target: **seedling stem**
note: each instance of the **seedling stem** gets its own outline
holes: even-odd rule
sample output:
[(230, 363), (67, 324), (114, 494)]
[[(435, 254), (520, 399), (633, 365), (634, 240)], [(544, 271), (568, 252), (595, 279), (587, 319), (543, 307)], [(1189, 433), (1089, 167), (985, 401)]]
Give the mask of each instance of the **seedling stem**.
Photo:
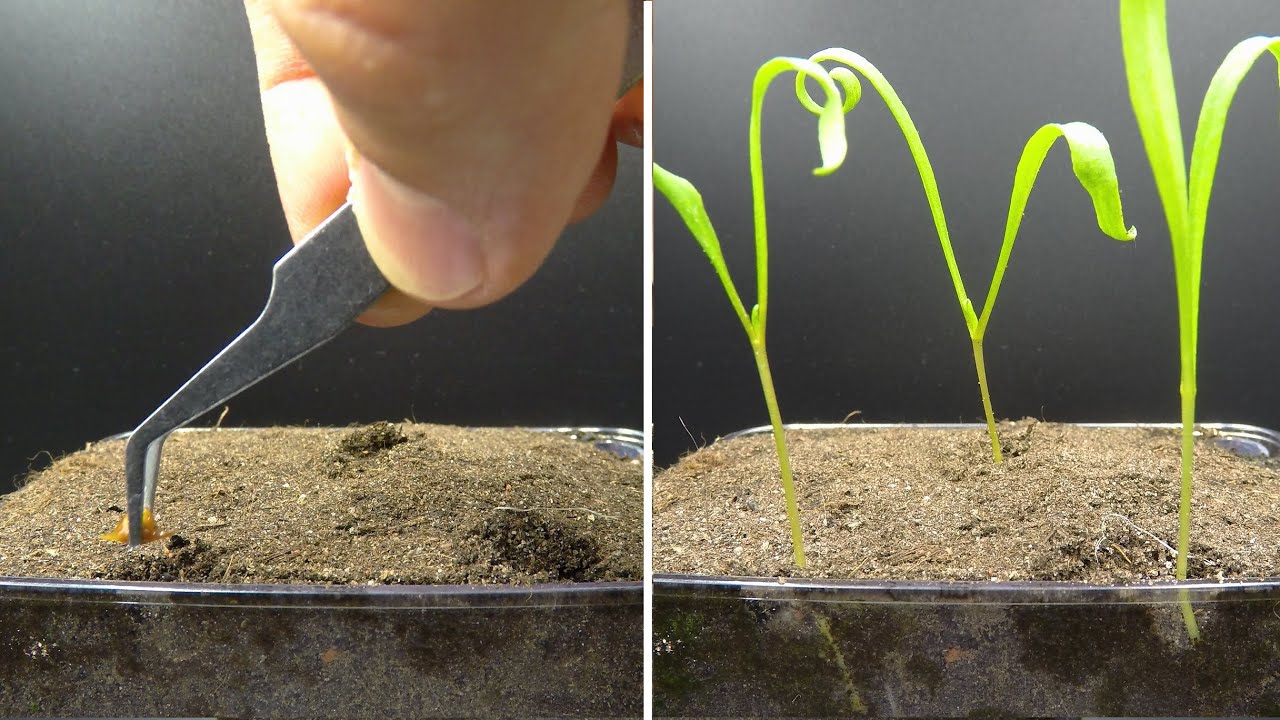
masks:
[(789, 455), (779, 408), (774, 389), (771, 371), (762, 338), (760, 342), (752, 341), (753, 352), (767, 405), (783, 484), (784, 498), (787, 511), (795, 562), (798, 567), (806, 566), (798, 507)]

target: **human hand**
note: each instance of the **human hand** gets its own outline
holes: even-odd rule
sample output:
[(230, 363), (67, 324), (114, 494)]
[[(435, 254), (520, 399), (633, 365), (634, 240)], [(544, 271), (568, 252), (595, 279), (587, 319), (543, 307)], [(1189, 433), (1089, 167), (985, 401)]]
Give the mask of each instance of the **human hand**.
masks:
[(296, 243), (350, 197), (372, 258), (394, 287), (359, 319), (367, 325), (388, 326), (413, 321), (432, 307), (471, 308), (497, 301), (523, 283), (540, 265), (566, 224), (586, 218), (602, 204), (613, 185), (617, 160), (616, 141), (639, 145), (643, 87), (637, 87), (616, 103), (628, 22), (628, 5), (620, 0), (568, 0), (496, 3), (467, 0), (245, 0), (253, 37), (267, 135), (286, 220)]

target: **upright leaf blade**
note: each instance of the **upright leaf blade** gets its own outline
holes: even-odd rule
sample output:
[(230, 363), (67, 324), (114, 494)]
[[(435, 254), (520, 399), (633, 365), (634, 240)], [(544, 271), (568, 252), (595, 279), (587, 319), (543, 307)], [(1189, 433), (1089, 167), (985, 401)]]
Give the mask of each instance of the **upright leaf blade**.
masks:
[[(1229, 53), (1215, 75), (1201, 107), (1188, 181), (1179, 126), (1167, 40), (1164, 0), (1121, 0), (1121, 34), (1132, 101), (1170, 228), (1175, 269), (1179, 316), (1182, 440), (1181, 484), (1176, 578), (1187, 578), (1193, 485), (1194, 431), (1197, 366), (1199, 295), (1207, 211), (1228, 108), (1244, 75), (1263, 52), (1270, 50), (1280, 62), (1280, 46), (1275, 38), (1251, 38), (1240, 43)], [(1196, 618), (1185, 590), (1180, 595), (1181, 609), (1191, 640), (1199, 637)]]
[(752, 325), (727, 268), (718, 238), (706, 210), (701, 195), (689, 181), (662, 168), (657, 162), (652, 164), (654, 187), (665, 196), (680, 216), (711, 263), (724, 288), (726, 293), (748, 336), (752, 336)]
[(1181, 243), (1186, 223), (1187, 195), (1186, 162), (1167, 38), (1165, 0), (1120, 0), (1120, 22), (1123, 52), (1130, 96), (1134, 112), (1145, 146), (1175, 245)]
[(1280, 37), (1264, 37), (1260, 36), (1247, 39), (1237, 44), (1228, 54), (1212, 79), (1202, 104), (1191, 157), (1189, 197), (1189, 232), (1195, 254), (1195, 286), (1199, 287), (1199, 276), (1208, 208), (1228, 112), (1239, 86), (1258, 58), (1270, 50), (1280, 67)]

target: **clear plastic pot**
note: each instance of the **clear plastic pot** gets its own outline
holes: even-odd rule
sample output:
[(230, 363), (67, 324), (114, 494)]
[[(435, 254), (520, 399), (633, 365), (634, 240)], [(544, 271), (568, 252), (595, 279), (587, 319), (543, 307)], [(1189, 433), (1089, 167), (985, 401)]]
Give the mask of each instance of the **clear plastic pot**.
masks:
[[(169, 716), (357, 718), (635, 716), (642, 712), (643, 608), (642, 582), (590, 583), (531, 586), (380, 586), (234, 585), (0, 578), (0, 716)], [(554, 429), (630, 458), (642, 453), (642, 436), (634, 431), (595, 429)]]
[[(865, 715), (913, 717), (1144, 716), (1231, 716), (1280, 714), (1280, 579), (1224, 583), (1196, 582), (1117, 586), (1045, 582), (915, 582), (711, 577), (661, 574), (654, 577), (654, 707), (656, 716), (808, 717)], [(1215, 425), (1215, 441), (1254, 458), (1280, 453), (1280, 435), (1265, 429), (1236, 425)], [(1183, 596), (1193, 605), (1201, 632), (1200, 642), (1190, 643), (1179, 608)]]

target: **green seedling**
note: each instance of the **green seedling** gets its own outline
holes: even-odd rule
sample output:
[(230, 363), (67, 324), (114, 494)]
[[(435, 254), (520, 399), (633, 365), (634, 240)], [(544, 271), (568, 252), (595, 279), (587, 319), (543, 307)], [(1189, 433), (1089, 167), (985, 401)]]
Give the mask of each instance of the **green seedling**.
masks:
[(818, 137), (822, 165), (814, 171), (815, 176), (830, 174), (843, 162), (846, 150), (843, 114), (856, 103), (857, 97), (846, 93), (844, 102), (836, 84), (844, 74), (832, 75), (815, 63), (804, 59), (780, 57), (766, 62), (757, 72), (753, 83), (748, 142), (754, 218), (757, 291), (756, 303), (748, 314), (728, 271), (715, 230), (707, 214), (700, 194), (690, 182), (653, 163), (653, 186), (670, 201), (710, 261), (748, 337), (756, 364), (773, 432), (790, 528), (794, 560), (799, 568), (806, 565), (799, 513), (788, 451), (766, 351), (766, 322), (768, 302), (768, 261), (767, 228), (760, 136), (763, 99), (772, 81), (785, 72), (794, 72), (801, 77), (811, 77), (821, 85), (826, 94), (826, 103), (812, 106), (818, 117)]
[[(1120, 0), (1120, 33), (1131, 101), (1169, 227), (1174, 262), (1179, 323), (1182, 454), (1176, 576), (1180, 581), (1187, 578), (1193, 474), (1199, 295), (1206, 218), (1228, 110), (1240, 83), (1258, 58), (1270, 50), (1280, 64), (1280, 37), (1253, 37), (1240, 42), (1227, 55), (1211, 81), (1201, 106), (1188, 172), (1186, 162), (1167, 37), (1165, 0)], [(1200, 635), (1185, 590), (1181, 609), (1190, 638), (1194, 640)]]
[[(1002, 462), (1001, 449), (987, 383), (983, 350), (983, 341), (1031, 190), (1048, 153), (1059, 137), (1067, 141), (1076, 178), (1091, 197), (1099, 227), (1108, 236), (1121, 241), (1132, 240), (1137, 233), (1124, 222), (1114, 163), (1109, 146), (1103, 135), (1093, 126), (1079, 122), (1043, 125), (1026, 143), (1015, 172), (1002, 246), (981, 314), (977, 314), (966, 292), (954, 255), (934, 173), (920, 136), (904, 104), (882, 73), (862, 56), (844, 49), (832, 48), (815, 54), (809, 60), (816, 62), (837, 62), (862, 74), (882, 98), (903, 134), (916, 165), (946, 263), (971, 341), (978, 381), (994, 462)], [(856, 103), (861, 96), (859, 80), (845, 68), (835, 68), (832, 75), (844, 69), (840, 77), (848, 95)], [(821, 110), (804, 89), (804, 77), (798, 77), (796, 90), (799, 101), (813, 113)]]

